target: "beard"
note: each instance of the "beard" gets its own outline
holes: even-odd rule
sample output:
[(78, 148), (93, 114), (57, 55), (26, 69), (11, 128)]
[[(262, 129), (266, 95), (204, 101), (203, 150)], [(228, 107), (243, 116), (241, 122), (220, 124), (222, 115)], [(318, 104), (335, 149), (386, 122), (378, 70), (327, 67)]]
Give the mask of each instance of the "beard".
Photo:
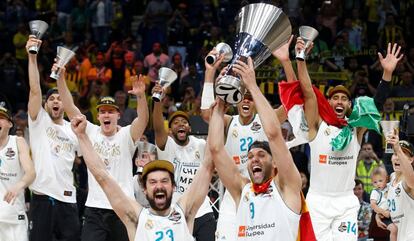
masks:
[(173, 133), (173, 136), (175, 140), (177, 143), (178, 144), (182, 146), (185, 145), (188, 139), (188, 134), (187, 132), (184, 139), (180, 139), (178, 135), (178, 133)]
[[(164, 211), (168, 209), (171, 205), (172, 199), (172, 193), (169, 197), (165, 189), (157, 189), (153, 191), (152, 199), (147, 192), (146, 197), (147, 199), (151, 208), (156, 211)], [(158, 192), (163, 192), (166, 198), (166, 199), (165, 203), (161, 206), (158, 206), (155, 201), (155, 194)]]

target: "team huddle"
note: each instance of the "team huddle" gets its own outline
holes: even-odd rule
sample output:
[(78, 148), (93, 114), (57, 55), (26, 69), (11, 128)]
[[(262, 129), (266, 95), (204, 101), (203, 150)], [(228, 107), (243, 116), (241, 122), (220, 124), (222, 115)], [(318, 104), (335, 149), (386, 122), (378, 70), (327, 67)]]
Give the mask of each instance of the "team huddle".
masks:
[[(357, 240), (359, 201), (353, 192), (357, 158), (365, 131), (377, 127), (379, 122), (358, 124), (350, 113), (362, 106), (373, 108), (371, 114), (385, 101), (381, 92), (373, 98), (362, 98), (352, 104), (350, 91), (343, 86), (336, 86), (329, 91), (327, 100), (312, 86), (305, 60), (298, 60), (296, 74), (289, 57), (289, 48), (293, 37), (273, 53), (283, 66), (287, 81), (280, 86), (282, 106), (274, 110), (257, 86), (253, 62), (250, 57), (245, 61), (238, 60), (231, 68), (241, 79), (246, 91), (242, 101), (237, 105), (238, 115), (226, 115), (228, 105), (221, 99), (214, 96), (214, 84), (223, 76), (222, 57), (214, 48), (210, 54), (219, 56), (214, 64), (205, 63), (206, 70), (201, 103), (202, 117), (209, 125), (207, 140), (188, 135), (191, 129), (188, 113), (178, 111), (168, 118), (168, 130), (164, 124), (161, 102), (154, 102), (152, 116), (157, 156), (144, 163), (138, 177), (132, 178), (132, 158), (150, 119), (143, 76), (131, 76), (132, 88), (128, 93), (137, 99), (137, 116), (129, 126), (118, 127), (119, 109), (113, 98), (108, 96), (100, 99), (97, 106), (99, 126), (89, 122), (75, 104), (65, 81), (65, 68), (54, 64), (51, 71), (61, 71), (56, 88), (49, 90), (43, 103), (36, 55), (28, 51), (31, 46), (40, 46), (42, 42), (31, 35), (27, 43), (30, 92), (28, 108), (30, 148), (24, 139), (8, 134), (14, 123), (8, 109), (0, 106), (0, 240), (31, 241), (58, 240), (128, 240), (132, 241), (191, 240), (217, 240), (221, 241), (250, 240), (274, 241), (317, 240)], [(389, 213), (378, 214), (376, 219), (380, 223), (389, 217), (396, 224), (396, 240), (414, 240), (414, 167), (414, 149), (411, 143), (400, 140), (396, 131), (385, 138), (394, 150), (392, 160), (397, 181), (391, 193), (398, 189), (398, 194), (387, 198), (395, 204)], [(304, 143), (309, 143), (311, 164), (310, 185), (306, 200), (312, 226), (302, 227), (300, 221), (305, 211), (301, 177), (288, 148)], [(88, 192), (83, 225), (79, 222), (72, 168), (75, 158), (83, 156), (88, 170)], [(384, 72), (380, 85), (387, 85), (400, 58), (400, 46), (389, 44), (386, 56), (379, 56)], [(226, 190), (220, 205), (219, 219), (216, 223), (208, 195), (210, 182), (216, 171)], [(291, 125), (296, 139), (286, 144), (280, 124), (287, 120)], [(25, 212), (24, 189), (29, 187), (31, 191), (29, 218)], [(295, 46), (296, 53), (306, 49), (304, 40), (298, 37)], [(164, 96), (166, 89), (157, 83), (151, 91)], [(64, 119), (65, 112), (70, 122)]]

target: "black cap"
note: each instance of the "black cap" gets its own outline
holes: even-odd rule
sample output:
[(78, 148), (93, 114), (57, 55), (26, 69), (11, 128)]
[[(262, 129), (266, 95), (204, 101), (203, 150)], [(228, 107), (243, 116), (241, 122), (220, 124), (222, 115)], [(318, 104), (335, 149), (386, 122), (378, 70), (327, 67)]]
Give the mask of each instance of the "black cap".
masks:
[(400, 140), (399, 143), (400, 146), (404, 153), (405, 153), (412, 157), (414, 156), (414, 148), (412, 144), (407, 141), (404, 140)]
[(0, 106), (0, 116), (4, 116), (5, 117), (11, 122), (12, 122), (12, 117), (10, 112), (6, 107), (2, 106)]

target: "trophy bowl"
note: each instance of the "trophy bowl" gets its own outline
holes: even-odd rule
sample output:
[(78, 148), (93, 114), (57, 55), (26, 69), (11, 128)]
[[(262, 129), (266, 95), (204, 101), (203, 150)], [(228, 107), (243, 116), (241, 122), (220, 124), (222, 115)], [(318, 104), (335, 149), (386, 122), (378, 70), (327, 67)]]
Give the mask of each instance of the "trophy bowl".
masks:
[(220, 43), (216, 45), (215, 48), (218, 53), (217, 55), (208, 55), (205, 60), (208, 64), (213, 65), (216, 61), (219, 55), (221, 54), (225, 55), (224, 56), (223, 62), (229, 62), (233, 57), (233, 52), (231, 48), (228, 44), (224, 43)]
[[(166, 88), (172, 84), (177, 78), (177, 74), (172, 70), (169, 68), (164, 67), (160, 68), (158, 72), (159, 80), (159, 84), (164, 88)], [(160, 102), (162, 98), (162, 93), (155, 92), (154, 94), (153, 92), (152, 98), (154, 102)]]
[[(34, 20), (29, 22), (29, 26), (31, 34), (32, 36), (33, 34), (36, 38), (37, 39), (41, 39), (48, 28), (48, 24), (45, 22), (41, 20)], [(36, 45), (29, 47), (29, 53), (33, 54), (37, 54), (40, 46)]]
[(296, 59), (303, 61), (306, 59), (306, 53), (305, 55), (306, 50), (309, 46), (310, 42), (314, 41), (314, 40), (318, 35), (318, 31), (315, 29), (309, 26), (301, 26), (299, 29), (299, 33), (300, 37), (304, 40), (305, 44), (305, 49), (302, 49), (301, 51), (296, 54)]

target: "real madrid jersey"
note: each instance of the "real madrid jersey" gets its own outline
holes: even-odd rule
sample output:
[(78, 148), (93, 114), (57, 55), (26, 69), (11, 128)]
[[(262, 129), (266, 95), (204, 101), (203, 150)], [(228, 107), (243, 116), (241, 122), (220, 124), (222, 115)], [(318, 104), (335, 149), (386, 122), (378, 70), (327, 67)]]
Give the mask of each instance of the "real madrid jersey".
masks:
[[(197, 138), (193, 136), (189, 136), (189, 141), (187, 145), (183, 146), (177, 144), (172, 137), (168, 136), (166, 144), (164, 150), (160, 150), (157, 146), (158, 158), (162, 160), (166, 160), (171, 162), (174, 164), (175, 172), (176, 190), (173, 196), (173, 202), (176, 202), (188, 188), (192, 182), (196, 174), (196, 173), (204, 159), (204, 154), (206, 142), (203, 139)], [(209, 203), (209, 198), (206, 196), (205, 200), (199, 209), (196, 215), (196, 218), (200, 217), (209, 212), (213, 212), (211, 207)]]
[(243, 188), (238, 209), (237, 210), (237, 234), (238, 240), (265, 241), (294, 241), (297, 239), (300, 215), (295, 213), (288, 207), (286, 205), (280, 194), (273, 180), (266, 193), (256, 195), (252, 189), (251, 183), (246, 184)]
[(401, 193), (401, 207), (403, 211), (404, 214), (404, 218), (402, 218), (400, 223), (398, 227), (398, 231), (397, 240), (400, 241), (413, 241), (414, 239), (414, 197), (409, 194), (406, 190), (407, 187), (403, 187), (407, 184), (402, 184)]
[(30, 138), (30, 144), (36, 175), (34, 182), (30, 186), (31, 190), (44, 194), (63, 202), (72, 203), (76, 203), (76, 189), (73, 184), (73, 176), (72, 169), (76, 154), (79, 149), (78, 141), (71, 129), (70, 123), (64, 120), (62, 125), (55, 124), (47, 112), (41, 107), (36, 120), (31, 120), (30, 116), (28, 121)]
[(267, 139), (265, 133), (258, 114), (255, 114), (254, 119), (250, 123), (246, 125), (242, 125), (239, 120), (239, 115), (233, 116), (230, 123), (229, 123), (226, 140), (225, 147), (230, 157), (233, 159), (234, 163), (238, 166), (240, 173), (246, 177), (249, 177), (247, 169), (247, 158), (248, 150), (250, 146), (254, 141), (258, 140), (262, 141)]
[(309, 142), (311, 153), (311, 165), (310, 188), (313, 191), (320, 193), (328, 193), (333, 194), (337, 193), (352, 192), (355, 185), (355, 177), (356, 163), (360, 148), (355, 127), (352, 131), (352, 141), (341, 151), (333, 150), (331, 143), (332, 139), (336, 137), (340, 133), (341, 129), (334, 126), (331, 126), (322, 121), (316, 136), (313, 141)]
[(185, 216), (181, 208), (176, 204), (171, 206), (171, 212), (166, 216), (159, 216), (152, 214), (148, 208), (143, 208), (139, 215), (138, 224), (135, 236), (135, 241), (193, 241), (195, 240), (189, 231)]
[(14, 204), (10, 204), (3, 200), (3, 198), (9, 189), (15, 185), (19, 181), (20, 181), (23, 175), (23, 171), (20, 164), (19, 154), (17, 144), (17, 136), (9, 136), (9, 139), (7, 143), (0, 151), (0, 223), (11, 223), (15, 224), (20, 222), (25, 221), (25, 207), (24, 192), (19, 193), (14, 202)]
[(390, 175), (390, 181), (387, 199), (388, 209), (390, 211), (390, 215), (393, 222), (395, 224), (399, 227), (402, 218), (404, 217), (404, 213), (401, 205), (402, 193), (403, 189), (402, 185), (402, 181), (396, 181), (396, 177), (395, 172)]
[[(130, 125), (119, 129), (117, 133), (112, 136), (106, 136), (101, 133), (101, 128), (88, 122), (86, 132), (91, 140), (94, 149), (98, 154), (104, 163), (107, 170), (128, 197), (134, 199), (132, 168), (132, 159), (135, 149), (134, 143), (130, 133)], [(85, 205), (89, 207), (112, 209), (112, 208), (104, 192), (88, 169), (88, 180), (89, 190), (87, 200)]]

